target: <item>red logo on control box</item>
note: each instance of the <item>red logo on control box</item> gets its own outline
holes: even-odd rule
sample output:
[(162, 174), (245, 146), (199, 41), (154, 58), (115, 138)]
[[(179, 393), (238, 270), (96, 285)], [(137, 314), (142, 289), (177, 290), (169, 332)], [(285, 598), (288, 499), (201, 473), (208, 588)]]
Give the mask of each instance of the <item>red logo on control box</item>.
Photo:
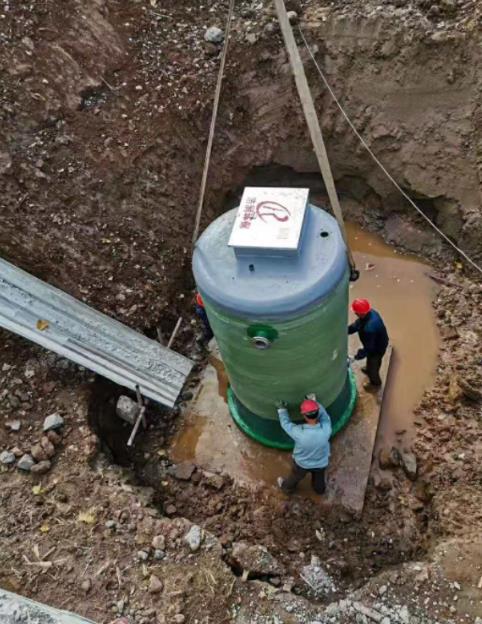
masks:
[(269, 201), (263, 201), (257, 204), (256, 209), (256, 213), (261, 220), (265, 222), (271, 218), (279, 222), (285, 222), (289, 220), (291, 216), (290, 211), (284, 206), (276, 202), (267, 200)]

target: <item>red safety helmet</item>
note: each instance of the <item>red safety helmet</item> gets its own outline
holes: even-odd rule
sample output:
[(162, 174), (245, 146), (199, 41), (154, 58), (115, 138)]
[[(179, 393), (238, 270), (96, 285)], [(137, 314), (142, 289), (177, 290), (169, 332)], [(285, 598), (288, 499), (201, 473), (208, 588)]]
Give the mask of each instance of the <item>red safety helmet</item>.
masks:
[(352, 309), (355, 314), (362, 316), (364, 316), (370, 312), (371, 308), (369, 301), (365, 299), (355, 299), (352, 304)]
[(319, 406), (317, 402), (313, 400), (307, 399), (301, 403), (300, 407), (300, 411), (303, 416), (314, 418), (318, 415), (319, 410)]
[(204, 302), (202, 297), (200, 293), (197, 293), (195, 298), (197, 305), (204, 308)]

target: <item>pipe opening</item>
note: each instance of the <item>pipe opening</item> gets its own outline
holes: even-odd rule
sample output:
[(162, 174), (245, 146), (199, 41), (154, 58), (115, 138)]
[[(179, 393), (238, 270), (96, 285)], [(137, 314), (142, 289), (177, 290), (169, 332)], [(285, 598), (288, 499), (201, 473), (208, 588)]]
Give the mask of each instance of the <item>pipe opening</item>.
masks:
[(271, 344), (271, 343), (268, 338), (261, 336), (256, 336), (251, 339), (252, 344), (258, 349), (264, 350), (270, 348)]

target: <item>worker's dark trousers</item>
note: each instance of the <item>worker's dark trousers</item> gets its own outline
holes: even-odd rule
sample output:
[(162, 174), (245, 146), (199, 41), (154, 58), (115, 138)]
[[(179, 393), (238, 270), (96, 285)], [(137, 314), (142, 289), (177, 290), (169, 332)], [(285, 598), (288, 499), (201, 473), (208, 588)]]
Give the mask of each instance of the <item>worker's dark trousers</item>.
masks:
[(383, 357), (383, 355), (376, 354), (374, 355), (368, 355), (366, 359), (366, 371), (369, 378), (371, 384), (375, 386), (380, 386), (382, 383), (379, 373)]
[(287, 493), (292, 493), (296, 488), (299, 482), (309, 473), (311, 473), (312, 481), (312, 486), (315, 492), (319, 494), (323, 494), (326, 488), (325, 481), (325, 468), (315, 469), (305, 469), (297, 465), (295, 461), (293, 460), (292, 470), (290, 475), (285, 479), (283, 481), (282, 490)]
[(195, 308), (196, 313), (202, 322), (203, 326), (203, 331), (204, 339), (206, 343), (212, 339), (214, 335), (211, 327), (205, 310), (203, 307), (196, 305)]

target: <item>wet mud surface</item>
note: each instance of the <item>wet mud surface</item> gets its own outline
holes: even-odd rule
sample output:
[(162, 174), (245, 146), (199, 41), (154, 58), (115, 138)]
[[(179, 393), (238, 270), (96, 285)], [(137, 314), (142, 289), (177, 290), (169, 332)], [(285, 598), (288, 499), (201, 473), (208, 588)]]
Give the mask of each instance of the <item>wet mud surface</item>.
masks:
[(407, 445), (411, 445), (414, 433), (413, 412), (426, 389), (433, 383), (438, 352), (439, 339), (433, 302), (437, 288), (435, 283), (429, 276), (434, 268), (416, 258), (396, 251), (395, 247), (387, 245), (378, 237), (362, 231), (358, 227), (348, 224), (349, 238), (361, 275), (359, 280), (350, 286), (350, 298), (364, 297), (368, 299), (374, 308), (380, 312), (388, 329), (390, 341), (394, 349), (389, 385), (384, 398), (384, 409), (379, 431), (379, 447), (391, 445), (402, 436)]

